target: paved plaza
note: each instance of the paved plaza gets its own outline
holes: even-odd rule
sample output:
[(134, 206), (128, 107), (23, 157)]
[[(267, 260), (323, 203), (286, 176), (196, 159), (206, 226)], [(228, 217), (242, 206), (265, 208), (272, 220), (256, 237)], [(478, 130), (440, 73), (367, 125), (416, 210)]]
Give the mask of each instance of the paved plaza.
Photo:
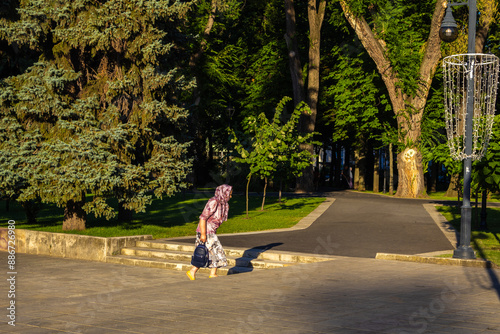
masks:
[[(0, 263), (4, 263), (4, 283), (0, 287), (1, 305), (4, 315), (0, 327), (0, 333), (287, 333), (500, 333), (500, 270), (495, 269), (429, 264), (375, 259), (372, 251), (391, 252), (399, 250), (404, 254), (415, 254), (444, 250), (451, 245), (437, 226), (431, 227), (432, 218), (421, 206), (427, 203), (407, 200), (388, 202), (376, 196), (334, 195), (336, 201), (309, 227), (302, 230), (303, 242), (313, 244), (307, 246), (297, 242), (299, 236), (291, 235), (287, 238), (279, 232), (249, 234), (244, 238), (249, 244), (238, 243), (240, 247), (271, 245), (280, 251), (304, 251), (328, 254), (333, 259), (329, 261), (211, 278), (200, 274), (196, 281), (189, 281), (184, 272), (33, 255), (17, 254), (15, 290), (15, 327), (8, 324), (9, 290), (7, 253), (0, 251)], [(398, 235), (384, 236), (384, 223), (393, 226)], [(389, 243), (397, 237), (406, 239), (407, 248)], [(348, 237), (354, 227), (367, 229), (367, 233)], [(422, 230), (416, 239), (406, 238), (417, 226)], [(224, 246), (232, 244), (231, 235), (220, 238)], [(338, 254), (348, 250), (360, 250), (353, 256)], [(399, 228), (390, 220), (391, 215), (401, 220)], [(383, 205), (393, 206), (393, 214), (384, 211)], [(435, 234), (431, 242), (417, 240)], [(369, 226), (364, 217), (373, 219), (373, 226)], [(349, 214), (348, 203), (355, 211)], [(381, 242), (377, 249), (377, 237)]]

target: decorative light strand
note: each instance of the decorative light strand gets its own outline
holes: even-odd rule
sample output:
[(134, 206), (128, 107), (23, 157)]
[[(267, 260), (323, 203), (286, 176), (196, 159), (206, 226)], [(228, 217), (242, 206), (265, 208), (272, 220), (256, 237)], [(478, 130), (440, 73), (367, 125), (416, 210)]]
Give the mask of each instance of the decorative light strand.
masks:
[[(467, 158), (478, 160), (484, 156), (490, 139), (495, 111), (495, 105), (497, 93), (499, 65), (499, 59), (493, 54), (459, 54), (444, 58), (443, 63), (444, 93), (445, 118), (448, 142), (451, 157), (456, 160), (463, 160)], [(474, 98), (472, 136), (472, 153), (468, 156), (465, 151), (465, 139), (467, 110), (468, 78), (474, 86)]]

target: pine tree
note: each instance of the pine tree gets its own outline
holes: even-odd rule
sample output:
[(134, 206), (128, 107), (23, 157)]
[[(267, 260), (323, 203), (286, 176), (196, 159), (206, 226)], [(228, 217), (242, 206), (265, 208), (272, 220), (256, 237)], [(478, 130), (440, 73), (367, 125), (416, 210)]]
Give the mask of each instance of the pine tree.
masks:
[(116, 198), (122, 211), (144, 211), (153, 196), (172, 195), (187, 185), (183, 182), (192, 165), (186, 155), (188, 144), (180, 131), (188, 114), (179, 101), (194, 84), (179, 69), (186, 58), (181, 47), (185, 37), (182, 33), (183, 21), (192, 4), (190, 1), (88, 1), (41, 0), (20, 3), (17, 18), (11, 20), (3, 19), (0, 25), (0, 37), (12, 45), (28, 46), (39, 54), (38, 61), (22, 74), (4, 80), (0, 97), (1, 127), (0, 166), (3, 172), (0, 176), (0, 183), (10, 196), (21, 201), (40, 200), (45, 203), (54, 203), (66, 209), (63, 229), (85, 229), (85, 214), (90, 212), (110, 218), (116, 215), (116, 210), (109, 205), (107, 199)]

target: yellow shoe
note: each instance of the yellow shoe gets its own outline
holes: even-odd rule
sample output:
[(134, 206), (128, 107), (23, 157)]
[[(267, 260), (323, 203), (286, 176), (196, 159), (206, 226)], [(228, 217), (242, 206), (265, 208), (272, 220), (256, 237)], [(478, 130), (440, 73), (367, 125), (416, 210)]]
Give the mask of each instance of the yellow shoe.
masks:
[(186, 274), (189, 278), (191, 280), (195, 280), (195, 278), (192, 274), (190, 270), (186, 272)]
[(220, 277), (218, 275), (210, 275), (209, 278), (213, 278)]

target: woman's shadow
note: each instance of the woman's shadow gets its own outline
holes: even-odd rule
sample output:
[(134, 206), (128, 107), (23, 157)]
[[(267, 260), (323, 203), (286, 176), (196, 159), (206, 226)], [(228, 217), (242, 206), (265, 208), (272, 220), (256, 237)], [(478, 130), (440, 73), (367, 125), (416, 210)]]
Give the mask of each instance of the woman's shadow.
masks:
[(235, 259), (235, 265), (228, 270), (228, 275), (232, 274), (236, 274), (246, 272), (250, 272), (254, 270), (254, 265), (251, 261), (258, 259), (261, 254), (275, 247), (282, 245), (284, 243), (271, 243), (271, 244), (260, 246), (253, 247), (244, 251), (243, 255), (240, 257)]

